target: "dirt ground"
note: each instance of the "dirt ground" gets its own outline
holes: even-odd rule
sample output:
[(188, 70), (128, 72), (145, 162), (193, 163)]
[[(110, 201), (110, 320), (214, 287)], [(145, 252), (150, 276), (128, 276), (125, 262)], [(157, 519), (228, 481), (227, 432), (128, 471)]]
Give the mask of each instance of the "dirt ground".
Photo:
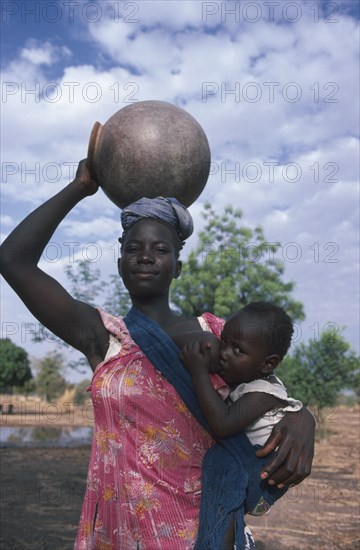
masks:
[[(342, 408), (331, 410), (326, 419), (327, 437), (317, 444), (316, 453), (312, 475), (299, 486), (292, 489), (281, 499), (266, 517), (247, 519), (255, 535), (257, 550), (331, 550), (335, 549), (352, 550), (360, 549), (359, 446), (360, 409)], [(0, 550), (67, 550), (72, 548), (76, 533), (84, 491), (89, 455), (89, 447), (75, 448), (29, 448), (23, 449), (7, 448), (1, 449), (1, 498), (0, 502), (1, 522)]]

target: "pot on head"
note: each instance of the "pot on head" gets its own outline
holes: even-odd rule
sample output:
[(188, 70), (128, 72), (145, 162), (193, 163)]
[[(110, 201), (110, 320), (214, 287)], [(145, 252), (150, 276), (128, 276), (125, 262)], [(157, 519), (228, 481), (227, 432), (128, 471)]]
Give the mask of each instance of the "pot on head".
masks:
[(121, 208), (142, 197), (154, 198), (158, 196), (175, 197), (186, 206), (191, 205), (201, 193), (206, 183), (210, 168), (210, 151), (208, 141), (202, 128), (192, 116), (181, 108), (162, 101), (145, 101), (132, 104), (118, 111), (103, 125), (96, 121), (91, 134), (88, 151), (88, 164), (92, 175), (98, 182), (111, 201)]

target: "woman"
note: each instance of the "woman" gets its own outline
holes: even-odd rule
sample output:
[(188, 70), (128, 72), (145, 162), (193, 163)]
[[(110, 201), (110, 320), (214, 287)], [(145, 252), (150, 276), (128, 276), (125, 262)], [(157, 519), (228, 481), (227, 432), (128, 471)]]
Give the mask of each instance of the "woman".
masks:
[[(192, 548), (196, 535), (200, 498), (200, 481), (202, 458), (213, 441), (189, 411), (175, 389), (152, 364), (135, 342), (123, 320), (115, 318), (71, 297), (61, 285), (38, 268), (37, 264), (44, 249), (56, 228), (70, 210), (81, 200), (97, 191), (98, 184), (91, 180), (85, 161), (81, 161), (74, 181), (28, 216), (8, 237), (2, 247), (2, 270), (5, 277), (35, 317), (51, 331), (85, 355), (94, 373), (91, 387), (95, 418), (95, 429), (86, 492), (76, 545), (76, 549), (110, 548), (114, 549), (181, 550)], [(119, 270), (136, 311), (157, 323), (161, 331), (175, 341), (188, 332), (200, 330), (199, 319), (178, 317), (169, 307), (169, 290), (172, 280), (180, 275), (181, 263), (178, 258), (181, 242), (191, 230), (186, 214), (176, 229), (167, 222), (151, 219), (135, 219), (131, 211), (123, 217), (125, 224)], [(314, 422), (310, 413), (305, 409), (285, 418), (278, 424), (263, 452), (264, 457), (279, 444), (278, 455), (267, 464), (264, 473), (273, 483), (281, 486), (298, 483), (311, 472)], [(219, 337), (224, 322), (207, 313), (200, 322)]]

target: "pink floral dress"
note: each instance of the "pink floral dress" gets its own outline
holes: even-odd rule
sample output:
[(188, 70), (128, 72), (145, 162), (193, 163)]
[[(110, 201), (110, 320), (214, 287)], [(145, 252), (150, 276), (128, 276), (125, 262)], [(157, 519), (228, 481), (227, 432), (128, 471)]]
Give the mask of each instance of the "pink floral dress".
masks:
[[(105, 326), (118, 343), (118, 351), (98, 365), (94, 373), (90, 388), (94, 407), (94, 433), (87, 482), (87, 487), (75, 546), (75, 550), (185, 550), (193, 547), (197, 531), (201, 487), (200, 482), (203, 456), (213, 441), (191, 414), (175, 390), (152, 365), (131, 338), (123, 321), (100, 311)], [(224, 321), (206, 312), (202, 318), (216, 335), (220, 335)], [(215, 375), (214, 385), (224, 385), (223, 381)]]

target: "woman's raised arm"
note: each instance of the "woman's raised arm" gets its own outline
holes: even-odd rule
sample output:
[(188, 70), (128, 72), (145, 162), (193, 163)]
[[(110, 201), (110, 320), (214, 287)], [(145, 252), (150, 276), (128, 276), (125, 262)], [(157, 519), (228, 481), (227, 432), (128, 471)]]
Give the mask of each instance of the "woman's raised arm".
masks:
[(16, 227), (4, 242), (1, 248), (1, 272), (10, 285), (35, 317), (45, 326), (60, 338), (85, 354), (93, 367), (103, 359), (108, 343), (108, 334), (96, 309), (89, 305), (73, 299), (59, 283), (40, 269), (37, 264), (49, 240), (60, 223), (76, 204), (86, 197), (95, 193), (98, 188), (98, 184), (90, 178), (90, 174), (85, 159), (79, 165), (75, 179), (60, 192), (35, 210)]

